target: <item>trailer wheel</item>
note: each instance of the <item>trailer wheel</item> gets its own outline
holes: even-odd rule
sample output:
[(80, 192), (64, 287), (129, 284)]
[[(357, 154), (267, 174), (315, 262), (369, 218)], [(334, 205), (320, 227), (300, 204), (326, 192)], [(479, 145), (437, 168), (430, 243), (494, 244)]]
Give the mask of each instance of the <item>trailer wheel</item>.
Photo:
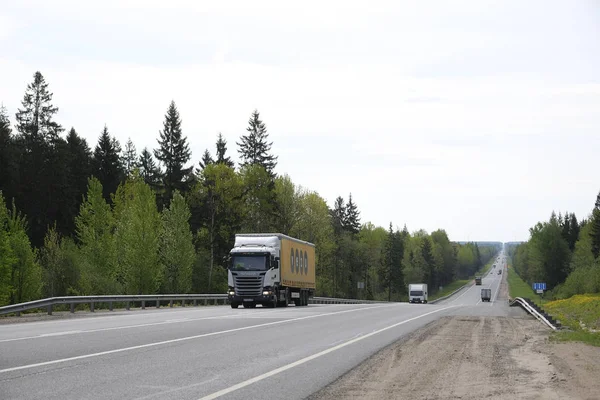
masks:
[(240, 304), (235, 303), (231, 303), (231, 308), (233, 309), (237, 309), (239, 305)]

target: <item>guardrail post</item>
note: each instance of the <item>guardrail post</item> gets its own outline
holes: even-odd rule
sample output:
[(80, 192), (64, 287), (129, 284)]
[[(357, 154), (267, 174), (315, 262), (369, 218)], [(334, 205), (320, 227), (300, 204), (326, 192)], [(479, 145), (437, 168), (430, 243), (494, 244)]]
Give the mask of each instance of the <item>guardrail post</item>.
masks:
[(181, 303), (181, 307), (185, 307), (185, 299), (182, 299)]
[(129, 311), (130, 309), (130, 303), (128, 300), (126, 303), (126, 310)]
[(75, 312), (75, 305), (76, 304), (72, 303), (70, 305), (70, 312), (73, 313)]
[(156, 307), (157, 309), (160, 308), (160, 301), (158, 298), (156, 301)]
[(90, 311), (93, 312), (94, 312), (94, 302), (90, 302)]
[(113, 311), (113, 303), (111, 300), (109, 303), (109, 311)]
[(193, 302), (193, 306), (196, 307), (197, 305), (197, 299), (194, 299)]
[(174, 307), (173, 306), (173, 300), (170, 300), (169, 305), (170, 308)]
[(206, 299), (204, 299), (204, 305), (207, 306), (208, 304), (208, 300)]
[(144, 309), (145, 309), (145, 300), (142, 300), (142, 304), (141, 308)]
[(214, 301), (214, 305), (218, 305), (218, 299), (215, 298)]
[(21, 313), (18, 311), (15, 313), (17, 317), (20, 317)]
[(48, 305), (47, 307), (47, 311), (48, 315), (52, 315), (53, 308), (52, 305)]

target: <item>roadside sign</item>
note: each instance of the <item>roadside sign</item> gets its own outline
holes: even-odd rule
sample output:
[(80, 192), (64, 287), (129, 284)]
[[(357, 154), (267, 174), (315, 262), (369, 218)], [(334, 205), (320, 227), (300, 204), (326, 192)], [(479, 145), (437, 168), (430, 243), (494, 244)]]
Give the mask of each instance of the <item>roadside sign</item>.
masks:
[(540, 289), (543, 293), (544, 290), (546, 290), (546, 283), (533, 283), (533, 290), (537, 291), (539, 293)]
[(535, 291), (537, 292), (535, 293), (539, 294), (543, 294), (544, 292), (544, 290), (539, 289)]
[(363, 282), (357, 282), (357, 288), (360, 289), (364, 289), (365, 287), (365, 283)]

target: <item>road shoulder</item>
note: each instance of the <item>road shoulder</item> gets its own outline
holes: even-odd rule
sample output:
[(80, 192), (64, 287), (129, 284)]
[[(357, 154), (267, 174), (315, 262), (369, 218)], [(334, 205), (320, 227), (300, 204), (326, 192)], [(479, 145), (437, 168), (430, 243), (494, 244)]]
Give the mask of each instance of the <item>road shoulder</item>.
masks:
[(537, 321), (527, 317), (519, 318), (495, 317), (464, 317), (456, 316), (442, 318), (416, 331), (407, 337), (387, 347), (310, 398), (314, 400), (343, 399), (379, 399), (383, 398), (442, 399), (520, 398), (525, 399), (587, 399), (600, 392), (596, 379), (599, 371), (600, 357), (589, 357), (583, 347), (574, 357), (571, 344), (559, 344), (548, 342), (549, 331)]

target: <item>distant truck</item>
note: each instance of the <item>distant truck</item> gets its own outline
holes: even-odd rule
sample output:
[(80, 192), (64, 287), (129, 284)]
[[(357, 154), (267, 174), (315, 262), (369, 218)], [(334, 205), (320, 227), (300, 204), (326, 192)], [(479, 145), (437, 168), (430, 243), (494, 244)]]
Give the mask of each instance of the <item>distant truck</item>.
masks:
[(420, 283), (418, 284), (409, 284), (409, 303), (427, 303), (428, 297), (428, 291), (427, 284)]
[(476, 276), (478, 277), (475, 277), (475, 284), (477, 285), (481, 285), (482, 283), (482, 278), (480, 276)]
[(487, 289), (483, 288), (485, 289), (481, 289), (481, 299), (483, 302), (488, 301), (488, 303), (491, 299), (491, 289)]
[(310, 297), (314, 296), (316, 284), (315, 263), (315, 245), (311, 243), (277, 233), (259, 234), (236, 234), (234, 247), (230, 252), (230, 262), (228, 270), (228, 300), (232, 309), (242, 305), (246, 308), (255, 308), (257, 304), (271, 308), (279, 306), (286, 307), (292, 302), (297, 306), (307, 306)]

